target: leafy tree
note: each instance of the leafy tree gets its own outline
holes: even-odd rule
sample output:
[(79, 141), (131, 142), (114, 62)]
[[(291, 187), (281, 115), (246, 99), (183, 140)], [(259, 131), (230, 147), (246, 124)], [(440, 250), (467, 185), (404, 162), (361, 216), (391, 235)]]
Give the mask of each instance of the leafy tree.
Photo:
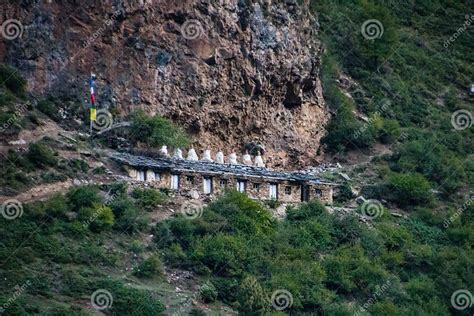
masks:
[(208, 303), (213, 302), (217, 299), (218, 293), (216, 287), (210, 281), (206, 281), (200, 288), (200, 295), (204, 302)]
[(239, 311), (246, 315), (264, 315), (269, 312), (269, 302), (268, 297), (264, 290), (256, 278), (252, 276), (247, 276), (249, 277), (244, 278), (242, 282), (239, 287), (238, 293), (238, 307)]
[(404, 206), (411, 205), (417, 205), (428, 202), (431, 197), (430, 191), (431, 187), (430, 183), (420, 174), (415, 173), (411, 173), (399, 174), (395, 173), (388, 177), (388, 185), (395, 197), (395, 201), (399, 204)]
[(157, 275), (161, 273), (162, 267), (162, 263), (159, 257), (155, 255), (152, 255), (143, 261), (138, 267), (134, 268), (133, 273), (135, 275), (142, 278), (150, 278)]
[(182, 147), (189, 144), (189, 139), (185, 132), (167, 119), (157, 115), (151, 116), (141, 111), (140, 111), (133, 114), (132, 119), (132, 127), (130, 137), (134, 142), (141, 142), (146, 144), (151, 147), (166, 145), (173, 147)]
[(97, 186), (78, 186), (80, 187), (72, 188), (66, 195), (69, 205), (71, 205), (72, 209), (77, 212), (80, 209), (86, 207), (92, 207), (97, 204), (102, 204), (103, 200), (99, 194), (99, 190)]

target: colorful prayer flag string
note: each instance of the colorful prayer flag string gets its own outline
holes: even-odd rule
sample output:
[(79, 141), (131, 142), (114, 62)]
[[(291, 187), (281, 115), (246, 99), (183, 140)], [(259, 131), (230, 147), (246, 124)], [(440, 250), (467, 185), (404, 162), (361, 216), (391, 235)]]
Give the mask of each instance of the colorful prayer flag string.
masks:
[(91, 73), (91, 77), (89, 82), (90, 84), (90, 95), (91, 103), (90, 114), (90, 118), (91, 122), (96, 121), (96, 102), (95, 89), (94, 89), (96, 77), (95, 74)]

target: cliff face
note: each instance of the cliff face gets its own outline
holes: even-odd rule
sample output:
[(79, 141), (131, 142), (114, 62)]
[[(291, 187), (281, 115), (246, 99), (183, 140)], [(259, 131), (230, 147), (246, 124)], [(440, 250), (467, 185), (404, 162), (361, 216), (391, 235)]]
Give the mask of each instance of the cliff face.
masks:
[(316, 163), (322, 156), (318, 151), (329, 115), (323, 100), (319, 76), (320, 49), (316, 34), (319, 26), (306, 7), (298, 5), (296, 1), (204, 0), (131, 0), (25, 1), (2, 4), (1, 19), (17, 19), (24, 28), (21, 37), (0, 42), (0, 59), (20, 70), (27, 79), (29, 89), (34, 93), (73, 97), (85, 105), (88, 94), (87, 79), (91, 71), (97, 74), (97, 91), (99, 107), (109, 108), (117, 117), (139, 108), (151, 113), (159, 113), (179, 123), (193, 135), (195, 148), (241, 152), (247, 144), (261, 144), (265, 149), (265, 158), (270, 166), (294, 168)]

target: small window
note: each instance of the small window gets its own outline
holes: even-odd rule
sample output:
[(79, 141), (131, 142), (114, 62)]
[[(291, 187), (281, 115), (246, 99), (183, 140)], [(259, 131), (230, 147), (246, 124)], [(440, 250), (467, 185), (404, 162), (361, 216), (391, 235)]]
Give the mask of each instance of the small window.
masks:
[(315, 189), (316, 198), (317, 197), (322, 197), (322, 190), (320, 189)]
[(179, 175), (171, 175), (171, 189), (176, 190), (180, 189), (179, 188)]
[(221, 188), (226, 188), (228, 184), (228, 180), (224, 179), (221, 179), (219, 183), (219, 184)]
[(194, 176), (186, 176), (186, 179), (187, 183), (195, 185), (194, 184)]
[(278, 188), (277, 184), (270, 184), (269, 197), (270, 199), (277, 200), (278, 198)]
[(208, 177), (207, 177), (203, 179), (203, 190), (204, 194), (211, 194), (212, 192), (212, 179)]
[(258, 193), (260, 190), (260, 184), (258, 183), (253, 183), (253, 189), (257, 191)]
[(243, 180), (237, 180), (237, 191), (240, 192), (245, 192), (246, 190), (246, 182)]
[(141, 170), (137, 171), (137, 180), (140, 181), (145, 181), (146, 179), (145, 172)]
[(292, 191), (292, 190), (291, 186), (286, 186), (285, 189), (285, 194), (287, 195), (291, 195)]

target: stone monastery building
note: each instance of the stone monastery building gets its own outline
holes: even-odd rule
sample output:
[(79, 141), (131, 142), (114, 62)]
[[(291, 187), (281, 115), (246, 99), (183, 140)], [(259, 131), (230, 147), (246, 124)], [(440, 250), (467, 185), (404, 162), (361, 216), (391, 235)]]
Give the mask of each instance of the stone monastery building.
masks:
[(205, 150), (203, 159), (199, 160), (194, 149), (190, 149), (186, 160), (182, 156), (182, 152), (178, 149), (173, 157), (169, 157), (165, 146), (161, 149), (162, 157), (158, 158), (151, 158), (123, 153), (113, 155), (112, 159), (120, 164), (127, 170), (128, 174), (133, 180), (146, 182), (157, 188), (168, 188), (182, 194), (188, 194), (192, 191), (196, 191), (203, 195), (216, 195), (228, 188), (233, 188), (241, 192), (245, 192), (252, 198), (260, 200), (276, 200), (283, 203), (297, 203), (317, 199), (330, 205), (333, 200), (333, 189), (335, 184), (323, 181), (315, 176), (307, 173), (297, 172), (285, 172), (275, 171), (265, 168), (262, 158), (258, 153), (253, 164), (249, 154), (244, 155), (242, 164), (238, 163), (236, 153), (230, 154), (227, 163), (224, 162), (224, 155), (220, 151), (216, 156), (215, 162), (211, 157), (210, 150)]

